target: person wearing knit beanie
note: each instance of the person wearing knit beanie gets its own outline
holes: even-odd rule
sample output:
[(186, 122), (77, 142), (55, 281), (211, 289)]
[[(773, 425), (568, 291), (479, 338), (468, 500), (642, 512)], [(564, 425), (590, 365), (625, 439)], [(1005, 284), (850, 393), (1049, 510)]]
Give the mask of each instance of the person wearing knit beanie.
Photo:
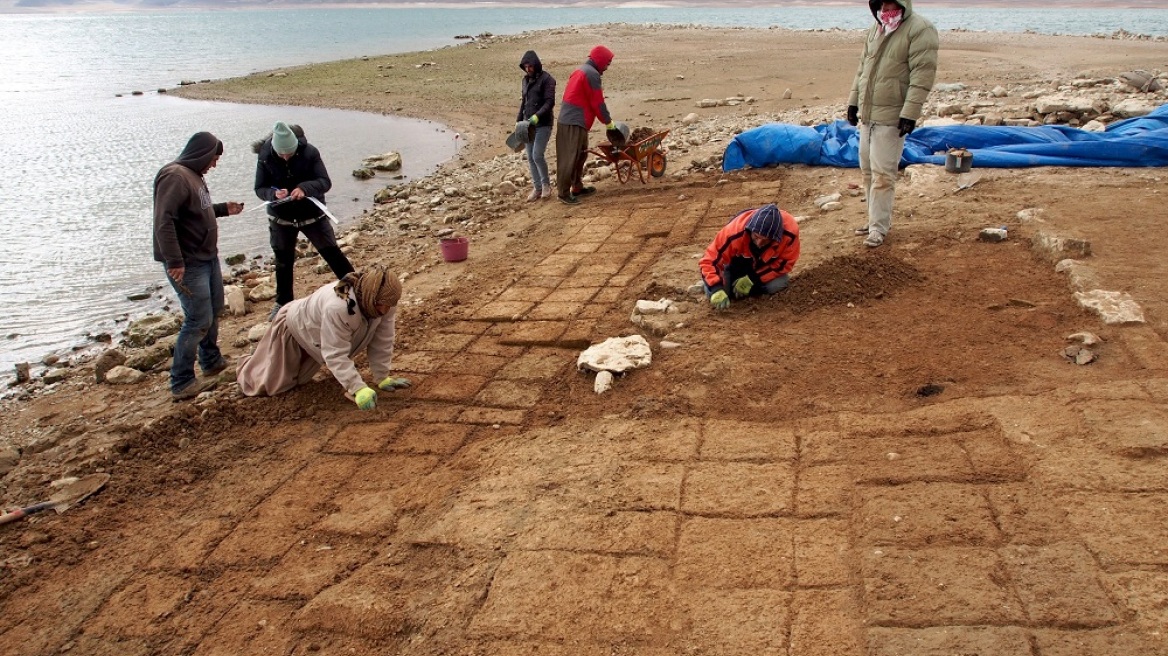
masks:
[(377, 389), (366, 383), (352, 359), (359, 353), (365, 351), (376, 388), (387, 392), (411, 386), (409, 379), (390, 376), (394, 344), (397, 306), (403, 291), (398, 276), (380, 265), (372, 265), (364, 270), (347, 273), (340, 282), (324, 284), (308, 297), (292, 301), (280, 309), (252, 355), (241, 357), (237, 377), (241, 392), (248, 396), (273, 396), (309, 382), (323, 364), (346, 391), (346, 396), (362, 410), (374, 409), (377, 403)]
[(296, 153), (299, 143), (298, 139), (291, 129), (286, 123), (281, 121), (276, 123), (273, 129), (272, 138), (272, 146), (276, 153), (282, 157), (287, 159)]

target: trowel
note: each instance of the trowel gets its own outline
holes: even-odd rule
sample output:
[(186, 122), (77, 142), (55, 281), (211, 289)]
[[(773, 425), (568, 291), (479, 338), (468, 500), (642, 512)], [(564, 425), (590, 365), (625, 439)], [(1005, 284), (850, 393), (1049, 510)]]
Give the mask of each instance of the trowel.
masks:
[(87, 476), (68, 483), (63, 486), (52, 495), (49, 500), (26, 507), (9, 511), (0, 516), (0, 525), (16, 521), (28, 516), (45, 510), (52, 509), (61, 514), (70, 507), (79, 503), (103, 488), (110, 478), (108, 473), (100, 473)]

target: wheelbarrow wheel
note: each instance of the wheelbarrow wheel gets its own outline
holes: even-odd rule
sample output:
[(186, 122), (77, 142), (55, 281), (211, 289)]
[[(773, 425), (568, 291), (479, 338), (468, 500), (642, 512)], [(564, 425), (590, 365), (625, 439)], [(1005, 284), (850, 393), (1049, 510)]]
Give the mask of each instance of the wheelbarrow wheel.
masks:
[(649, 155), (649, 171), (652, 177), (661, 177), (664, 175), (666, 168), (666, 156), (663, 152), (655, 151)]

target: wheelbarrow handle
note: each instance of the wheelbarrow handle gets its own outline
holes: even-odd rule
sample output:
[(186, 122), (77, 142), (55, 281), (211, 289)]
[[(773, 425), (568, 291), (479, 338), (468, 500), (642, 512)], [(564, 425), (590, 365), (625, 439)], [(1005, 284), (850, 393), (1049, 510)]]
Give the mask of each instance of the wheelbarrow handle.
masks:
[(19, 520), (25, 517), (53, 507), (58, 503), (50, 501), (40, 503), (11, 511), (0, 516), (0, 525), (5, 524)]

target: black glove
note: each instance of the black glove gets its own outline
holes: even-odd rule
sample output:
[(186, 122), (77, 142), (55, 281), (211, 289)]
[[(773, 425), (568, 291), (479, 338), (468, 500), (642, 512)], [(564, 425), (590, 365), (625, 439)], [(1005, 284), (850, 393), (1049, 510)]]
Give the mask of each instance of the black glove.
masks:
[(858, 110), (858, 106), (852, 105), (847, 106), (847, 120), (849, 124), (853, 126), (857, 126), (859, 121)]
[(913, 132), (916, 126), (916, 121), (901, 117), (898, 122), (899, 134), (900, 137), (904, 137)]

